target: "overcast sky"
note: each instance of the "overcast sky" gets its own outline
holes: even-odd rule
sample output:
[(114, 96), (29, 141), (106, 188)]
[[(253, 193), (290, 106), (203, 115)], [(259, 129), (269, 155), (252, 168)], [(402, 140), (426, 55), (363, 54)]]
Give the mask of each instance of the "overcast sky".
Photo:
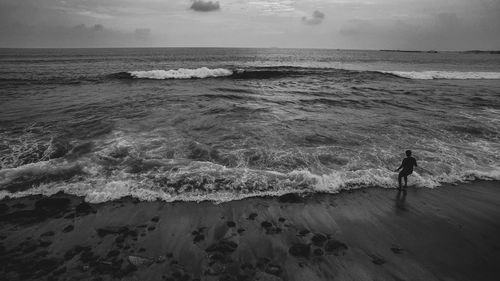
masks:
[(319, 48), (457, 50), (472, 49), (500, 49), (500, 0), (222, 0), (216, 1), (192, 0), (0, 0), (0, 47), (123, 47), (138, 46), (167, 47), (171, 46), (260, 47), (306, 47)]

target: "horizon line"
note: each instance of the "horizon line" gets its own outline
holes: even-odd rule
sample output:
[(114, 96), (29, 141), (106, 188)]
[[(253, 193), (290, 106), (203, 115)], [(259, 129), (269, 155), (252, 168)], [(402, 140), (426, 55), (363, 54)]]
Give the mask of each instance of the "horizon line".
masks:
[(348, 51), (371, 51), (394, 52), (408, 52), (423, 53), (446, 52), (499, 52), (500, 54), (500, 49), (473, 49), (451, 50), (422, 49), (379, 49), (345, 48), (333, 48), (311, 47), (233, 47), (197, 46), (164, 46), (160, 47), (156, 46), (152, 46), (148, 47), (140, 46), (135, 47), (131, 46), (132, 47), (0, 47), (0, 50), (13, 49), (84, 49), (180, 49), (184, 48), (189, 49), (286, 49), (309, 50), (325, 50)]

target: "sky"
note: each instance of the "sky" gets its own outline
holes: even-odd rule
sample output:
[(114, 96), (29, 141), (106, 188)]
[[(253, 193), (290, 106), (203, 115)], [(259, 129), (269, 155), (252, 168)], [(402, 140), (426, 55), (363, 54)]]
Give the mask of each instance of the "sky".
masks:
[(0, 47), (268, 47), (301, 48), (367, 49), (444, 50), (500, 50), (500, 0), (221, 0), (217, 1), (195, 0), (0, 0)]

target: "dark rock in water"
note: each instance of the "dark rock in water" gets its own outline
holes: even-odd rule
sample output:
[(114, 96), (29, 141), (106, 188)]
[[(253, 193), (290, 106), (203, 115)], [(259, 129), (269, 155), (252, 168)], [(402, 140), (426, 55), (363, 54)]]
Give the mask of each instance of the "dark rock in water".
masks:
[(67, 215), (63, 218), (68, 219), (73, 219), (77, 216), (76, 215), (75, 213), (71, 213)]
[(255, 213), (251, 213), (248, 217), (249, 220), (255, 220), (255, 219), (258, 215)]
[(285, 222), (286, 219), (282, 217), (281, 217), (277, 220), (280, 222)]
[(230, 241), (218, 241), (220, 242), (211, 245), (204, 251), (209, 252), (213, 252), (217, 251), (223, 253), (230, 253), (235, 251), (238, 246), (239, 245), (234, 242)]
[(101, 238), (107, 235), (116, 234), (120, 234), (124, 236), (124, 237), (128, 236), (137, 237), (137, 235), (138, 235), (136, 230), (131, 230), (127, 227), (107, 227), (103, 228), (100, 228), (96, 230), (99, 237), (101, 237)]
[(155, 218), (154, 216), (151, 220), (151, 221), (156, 222), (160, 221), (159, 220), (159, 218), (157, 215)]
[(165, 256), (161, 256), (161, 255), (157, 257), (155, 261), (157, 263), (162, 263), (166, 261), (166, 257)]
[(146, 229), (149, 231), (151, 231), (155, 230), (156, 227), (155, 226), (151, 226)]
[(309, 257), (310, 251), (310, 245), (303, 244), (299, 243), (296, 243), (289, 248), (289, 253), (294, 256), (297, 257), (302, 257), (306, 258)]
[(210, 260), (215, 261), (219, 261), (223, 262), (226, 258), (226, 255), (220, 252), (213, 252), (209, 257)]
[(195, 243), (199, 242), (205, 239), (205, 236), (203, 234), (199, 234), (195, 236), (193, 240), (194, 244)]
[(392, 248), (391, 246), (391, 251), (396, 254), (400, 254), (403, 250), (403, 249), (397, 246), (393, 246)]
[(109, 261), (99, 260), (94, 266), (93, 274), (100, 275), (109, 274), (116, 278), (118, 278), (123, 277), (123, 273), (121, 270), (121, 264), (124, 262), (121, 260), (117, 260)]
[(65, 260), (69, 260), (73, 258), (75, 256), (83, 252), (89, 252), (91, 251), (90, 247), (85, 247), (77, 245), (78, 246), (76, 246), (69, 250), (64, 254), (64, 258)]
[(256, 266), (261, 269), (264, 269), (271, 260), (269, 258), (265, 257), (259, 257), (256, 262)]
[(304, 230), (300, 230), (299, 233), (300, 236), (304, 236), (310, 233), (310, 231), (306, 229), (302, 229)]
[(22, 248), (23, 246), (22, 252), (26, 254), (31, 253), (38, 249), (38, 245), (36, 243), (30, 242), (25, 243), (27, 244), (23, 243), (22, 244)]
[(341, 251), (344, 251), (348, 249), (347, 245), (339, 241), (335, 240), (332, 239), (327, 241), (324, 247), (325, 251), (328, 252), (332, 253), (337, 254)]
[(272, 223), (268, 222), (269, 221), (265, 221), (261, 223), (261, 227), (266, 228), (268, 228), (272, 227)]
[(319, 249), (315, 249), (313, 252), (315, 256), (320, 256), (324, 255), (324, 254), (323, 250)]
[(43, 233), (39, 236), (42, 237), (46, 237), (53, 236), (56, 234), (52, 231), (48, 231)]
[(290, 194), (286, 194), (279, 197), (278, 200), (281, 203), (303, 203), (304, 201), (304, 199), (300, 196), (298, 194), (292, 193), (288, 193)]
[(280, 276), (282, 272), (282, 270), (280, 266), (279, 265), (269, 264), (268, 264), (265, 270), (265, 272), (276, 276)]
[(243, 233), (245, 230), (246, 229), (240, 228), (236, 231), (240, 234)]
[(68, 233), (66, 232), (70, 232), (74, 230), (74, 226), (73, 225), (70, 225), (66, 226), (63, 230), (63, 232)]
[(235, 222), (231, 221), (229, 221), (225, 224), (229, 227), (235, 227), (236, 226)]
[(94, 255), (92, 251), (88, 248), (84, 248), (84, 249), (80, 255), (80, 260), (85, 263), (94, 264), (99, 258), (99, 256)]
[(327, 238), (325, 235), (320, 234), (316, 234), (312, 237), (311, 241), (312, 239), (313, 244), (317, 246), (321, 246), (326, 242)]
[(372, 259), (372, 263), (376, 264), (377, 265), (381, 265), (386, 263), (387, 262), (383, 259), (379, 257), (374, 255), (370, 255), (370, 256)]

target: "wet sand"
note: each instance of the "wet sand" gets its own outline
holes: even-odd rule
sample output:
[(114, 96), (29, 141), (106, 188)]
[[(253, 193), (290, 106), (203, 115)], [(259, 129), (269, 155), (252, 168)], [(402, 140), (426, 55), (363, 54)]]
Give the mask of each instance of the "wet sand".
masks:
[(7, 199), (0, 201), (0, 280), (299, 280), (500, 280), (500, 181), (487, 182), (481, 181), (457, 186), (445, 186), (435, 189), (409, 188), (406, 193), (393, 190), (374, 188), (332, 194), (316, 194), (303, 197), (288, 195), (277, 198), (253, 198), (216, 205), (209, 202), (139, 202), (131, 198), (95, 205), (84, 203), (82, 198), (60, 194), (49, 197), (34, 196), (20, 199)]

